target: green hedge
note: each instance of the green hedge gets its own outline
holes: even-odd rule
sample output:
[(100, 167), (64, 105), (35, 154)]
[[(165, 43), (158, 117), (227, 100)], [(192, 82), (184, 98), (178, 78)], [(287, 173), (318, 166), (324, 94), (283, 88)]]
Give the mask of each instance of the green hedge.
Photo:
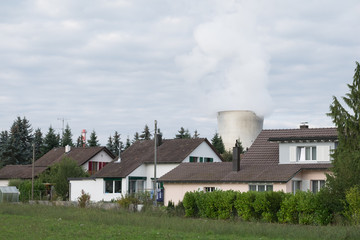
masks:
[(331, 222), (334, 214), (329, 206), (329, 194), (325, 191), (320, 191), (317, 195), (310, 192), (298, 192), (295, 194), (279, 192), (248, 192), (220, 191), (212, 192), (187, 192), (184, 197), (183, 202), (185, 210), (185, 216), (190, 217), (196, 217), (218, 219), (226, 219), (238, 217), (246, 221), (253, 220), (269, 222), (273, 222), (299, 224), (325, 225)]

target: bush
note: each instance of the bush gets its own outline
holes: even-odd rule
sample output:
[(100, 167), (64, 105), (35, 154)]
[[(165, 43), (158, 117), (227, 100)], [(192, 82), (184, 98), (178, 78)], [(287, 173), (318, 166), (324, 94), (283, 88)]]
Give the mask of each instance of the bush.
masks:
[(248, 192), (244, 192), (242, 193), (238, 192), (234, 203), (235, 208), (237, 212), (238, 216), (247, 221), (253, 219), (258, 219), (260, 218), (259, 214), (256, 213), (254, 208), (254, 204), (253, 204), (256, 198), (256, 192), (250, 191)]
[(89, 206), (90, 200), (90, 195), (83, 190), (81, 191), (81, 195), (82, 196), (78, 197), (78, 204), (80, 208), (85, 208), (88, 204)]
[(346, 194), (346, 201), (347, 205), (344, 212), (344, 216), (353, 224), (359, 225), (360, 223), (360, 186), (358, 185), (349, 189)]
[(198, 217), (199, 215), (199, 210), (197, 205), (196, 200), (198, 193), (196, 192), (186, 192), (184, 196), (183, 203), (185, 210), (185, 216), (188, 217)]
[(140, 203), (139, 199), (135, 197), (135, 194), (126, 194), (124, 197), (123, 194), (121, 198), (117, 200), (117, 202), (122, 208), (129, 209), (129, 208), (131, 204), (135, 206), (136, 205)]
[[(24, 180), (26, 181), (22, 181), (19, 185), (19, 189), (20, 193), (19, 200), (24, 202), (27, 201), (31, 200), (32, 182), (31, 180)], [(45, 195), (45, 187), (43, 183), (39, 180), (38, 179), (34, 180), (34, 200), (41, 200)]]

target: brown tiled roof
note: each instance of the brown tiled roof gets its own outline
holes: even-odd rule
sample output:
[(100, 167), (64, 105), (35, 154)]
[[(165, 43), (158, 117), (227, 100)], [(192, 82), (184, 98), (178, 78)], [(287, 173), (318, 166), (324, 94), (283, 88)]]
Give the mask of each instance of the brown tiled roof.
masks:
[[(154, 163), (154, 140), (141, 140), (136, 142), (130, 147), (121, 154), (121, 162), (116, 164), (116, 162), (108, 164), (104, 167), (98, 172), (93, 175), (93, 177), (125, 177), (133, 171), (142, 164), (150, 163)], [(180, 163), (193, 151), (202, 143), (205, 142), (211, 147), (213, 148), (206, 138), (200, 138), (198, 139), (176, 139), (162, 140), (162, 144), (157, 148), (157, 163)], [(220, 155), (218, 156), (222, 159)]]
[(279, 164), (279, 146), (278, 142), (268, 141), (274, 138), (299, 138), (299, 137), (304, 139), (308, 138), (313, 139), (314, 137), (321, 138), (321, 137), (325, 138), (330, 137), (337, 136), (337, 132), (336, 128), (310, 128), (306, 129), (292, 129), (270, 130), (262, 130), (254, 142), (246, 153), (243, 157), (242, 162), (244, 164), (258, 164), (262, 165), (267, 164)]
[[(0, 179), (31, 179), (32, 177), (32, 165), (8, 165), (0, 169)], [(38, 176), (41, 173), (47, 169), (47, 167), (35, 167), (34, 170), (34, 176)]]
[(78, 163), (79, 166), (83, 165), (84, 163), (88, 161), (92, 158), (97, 154), (103, 150), (106, 151), (112, 158), (116, 157), (105, 147), (97, 147), (75, 148), (71, 148), (70, 152), (66, 153), (65, 154), (65, 150), (64, 146), (59, 148), (55, 148), (51, 150), (43, 156), (37, 160), (35, 162), (35, 166), (44, 167), (48, 167), (56, 163), (60, 162), (63, 158), (64, 157), (68, 157), (74, 160)]
[(269, 141), (270, 138), (282, 139), (287, 138), (300, 138), (304, 139), (308, 138), (313, 139), (334, 139), (337, 135), (336, 128), (310, 128), (308, 129), (295, 129), (273, 130), (262, 130), (252, 145), (246, 153), (242, 155), (240, 166), (240, 172), (232, 171), (232, 163), (185, 163), (181, 164), (176, 168), (171, 171), (160, 178), (160, 181), (169, 182), (200, 182), (209, 181), (232, 182), (286, 182), (301, 170), (308, 169), (318, 169), (324, 170), (329, 169), (332, 165), (327, 163), (325, 164), (279, 164), (279, 142)]

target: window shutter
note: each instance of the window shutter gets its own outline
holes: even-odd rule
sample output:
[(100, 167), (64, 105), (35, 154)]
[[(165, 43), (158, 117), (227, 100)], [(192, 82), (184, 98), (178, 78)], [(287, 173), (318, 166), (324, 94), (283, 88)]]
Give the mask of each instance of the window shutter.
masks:
[(90, 160), (88, 163), (88, 170), (89, 172), (92, 171), (92, 162)]
[(317, 160), (322, 161), (330, 161), (330, 146), (318, 146), (317, 156)]
[(296, 146), (290, 146), (289, 149), (289, 156), (290, 154), (289, 158), (290, 162), (296, 162)]

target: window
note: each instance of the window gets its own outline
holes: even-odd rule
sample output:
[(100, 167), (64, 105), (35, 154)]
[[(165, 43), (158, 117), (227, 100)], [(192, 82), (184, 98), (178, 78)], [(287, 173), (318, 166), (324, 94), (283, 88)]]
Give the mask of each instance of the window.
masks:
[(301, 181), (292, 181), (292, 191), (295, 195), (296, 192), (301, 190)]
[(142, 192), (146, 189), (144, 189), (146, 177), (129, 177), (129, 191), (130, 195), (132, 193)]
[(297, 161), (315, 160), (316, 160), (317, 151), (315, 146), (310, 146), (304, 147), (306, 146), (300, 146), (302, 147), (297, 147)]
[(121, 179), (105, 179), (105, 193), (121, 193), (122, 187), (121, 183)]
[(98, 170), (98, 162), (89, 161), (88, 164), (88, 171), (90, 175), (91, 175), (97, 172)]
[(273, 191), (273, 185), (269, 184), (250, 184), (249, 187), (249, 191), (256, 191), (260, 192), (269, 191)]
[(207, 157), (200, 157), (190, 156), (189, 158), (189, 162), (213, 162), (213, 158)]
[(204, 187), (204, 191), (207, 192), (211, 192), (215, 191), (215, 187)]
[(325, 185), (325, 180), (312, 180), (311, 183), (311, 190), (314, 194), (315, 193), (319, 192), (321, 188)]

